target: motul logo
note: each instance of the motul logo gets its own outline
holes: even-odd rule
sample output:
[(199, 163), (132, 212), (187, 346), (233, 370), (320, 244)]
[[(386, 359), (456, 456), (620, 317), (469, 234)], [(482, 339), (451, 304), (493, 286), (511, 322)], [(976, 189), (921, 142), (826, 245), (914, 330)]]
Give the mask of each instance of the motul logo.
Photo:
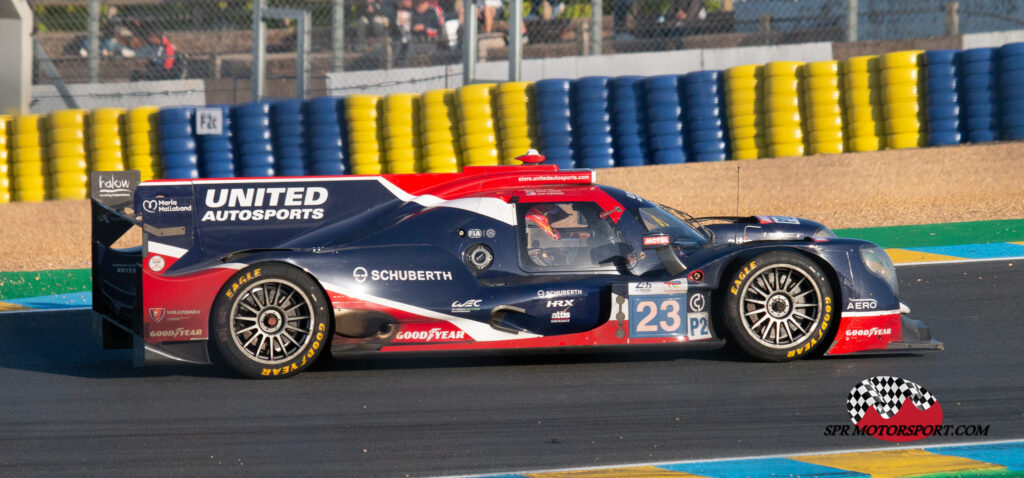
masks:
[(651, 236), (643, 237), (643, 246), (656, 246), (667, 245), (671, 242), (669, 236), (665, 235), (661, 235), (659, 236)]

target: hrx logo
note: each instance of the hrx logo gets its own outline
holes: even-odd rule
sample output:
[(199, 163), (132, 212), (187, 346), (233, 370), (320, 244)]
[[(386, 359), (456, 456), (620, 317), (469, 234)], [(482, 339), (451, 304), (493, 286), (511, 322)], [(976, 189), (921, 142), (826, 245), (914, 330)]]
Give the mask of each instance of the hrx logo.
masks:
[(569, 300), (547, 300), (547, 308), (555, 308), (553, 307), (561, 308), (565, 308), (572, 307), (576, 299), (571, 299)]

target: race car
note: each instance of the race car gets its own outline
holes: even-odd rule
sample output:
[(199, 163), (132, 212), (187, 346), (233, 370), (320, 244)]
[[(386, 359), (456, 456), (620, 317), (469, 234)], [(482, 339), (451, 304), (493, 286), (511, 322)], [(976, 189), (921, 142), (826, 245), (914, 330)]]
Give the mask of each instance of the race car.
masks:
[[(249, 377), (278, 378), (296, 375), (322, 356), (349, 351), (386, 352), (664, 344), (715, 348), (729, 341), (755, 360), (780, 362), (811, 356), (943, 348), (899, 299), (895, 268), (883, 249), (866, 241), (840, 238), (819, 222), (780, 216), (698, 218), (623, 190), (597, 184), (594, 172), (534, 163), (544, 158), (534, 154), (523, 166), (465, 167), (461, 173), (392, 175), (138, 181), (137, 171), (93, 173), (93, 312), (105, 347), (132, 347), (138, 365), (173, 362), (222, 363)], [(133, 226), (142, 227), (141, 246), (115, 249), (114, 243)]]

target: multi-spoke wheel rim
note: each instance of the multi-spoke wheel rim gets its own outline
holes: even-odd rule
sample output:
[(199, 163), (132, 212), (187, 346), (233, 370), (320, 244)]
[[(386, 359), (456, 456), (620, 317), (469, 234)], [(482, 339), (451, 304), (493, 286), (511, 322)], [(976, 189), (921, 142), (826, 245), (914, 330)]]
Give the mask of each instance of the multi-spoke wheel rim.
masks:
[(750, 337), (767, 347), (779, 349), (788, 348), (803, 341), (814, 331), (819, 320), (822, 306), (820, 289), (810, 274), (799, 268), (783, 264), (769, 266), (759, 271), (747, 282), (742, 291), (740, 303), (743, 325)]
[(260, 363), (275, 364), (287, 361), (299, 355), (311, 339), (313, 330), (312, 307), (310, 299), (300, 287), (291, 282), (281, 279), (266, 279), (250, 285), (240, 293), (231, 310), (230, 329), (235, 346), (250, 358)]

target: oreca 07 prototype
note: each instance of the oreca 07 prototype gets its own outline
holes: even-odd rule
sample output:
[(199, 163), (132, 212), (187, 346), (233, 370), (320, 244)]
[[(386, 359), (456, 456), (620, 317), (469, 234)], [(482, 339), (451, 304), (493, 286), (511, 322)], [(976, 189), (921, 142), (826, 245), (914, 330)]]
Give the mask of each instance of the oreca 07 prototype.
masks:
[[(728, 340), (757, 361), (786, 361), (810, 356), (942, 348), (899, 299), (896, 272), (885, 251), (870, 242), (839, 238), (820, 223), (791, 217), (765, 216), (695, 219), (683, 212), (616, 188), (595, 184), (595, 172), (536, 165), (465, 168), (462, 173), (362, 176), (137, 181), (137, 173), (93, 173), (93, 307), (106, 347), (134, 347), (139, 365), (170, 361), (197, 363), (222, 362), (249, 377), (280, 378), (298, 374), (325, 353), (374, 350), (382, 352), (665, 344), (717, 346)], [(117, 250), (111, 245), (133, 225), (142, 227), (142, 246)]]

